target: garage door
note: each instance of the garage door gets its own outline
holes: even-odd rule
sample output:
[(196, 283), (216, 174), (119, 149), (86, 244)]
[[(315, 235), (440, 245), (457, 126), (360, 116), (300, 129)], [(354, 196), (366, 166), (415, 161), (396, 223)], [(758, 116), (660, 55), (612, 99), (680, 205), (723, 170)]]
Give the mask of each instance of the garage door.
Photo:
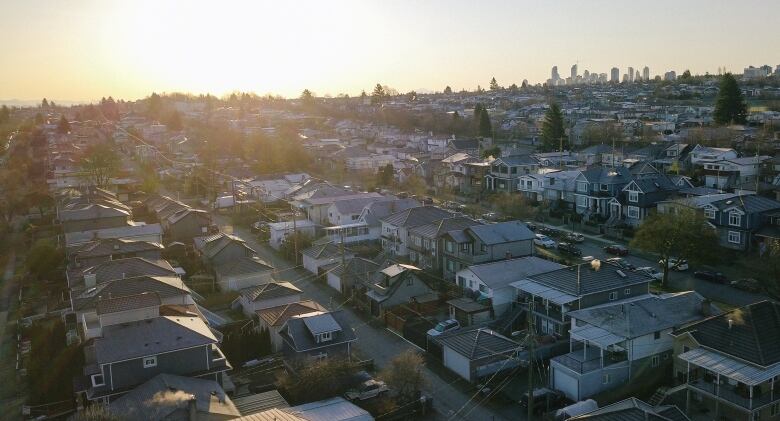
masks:
[(578, 382), (576, 378), (571, 376), (566, 371), (558, 369), (554, 369), (554, 389), (561, 391), (570, 399), (577, 402), (579, 399)]

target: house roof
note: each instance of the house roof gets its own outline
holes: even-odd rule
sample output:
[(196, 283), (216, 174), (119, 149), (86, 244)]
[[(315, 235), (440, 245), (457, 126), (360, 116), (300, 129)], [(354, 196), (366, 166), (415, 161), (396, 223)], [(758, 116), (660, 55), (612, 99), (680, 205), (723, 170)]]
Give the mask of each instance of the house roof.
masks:
[(94, 274), (96, 284), (102, 283), (107, 281), (146, 275), (151, 276), (176, 276), (176, 273), (171, 265), (165, 260), (159, 260), (153, 261), (145, 258), (137, 257), (131, 257), (103, 262), (81, 271), (76, 278), (81, 279), (87, 275)]
[(700, 345), (764, 367), (780, 362), (780, 304), (769, 301), (760, 301), (695, 323), (674, 332), (675, 335), (686, 333), (690, 334)]
[(348, 401), (341, 397), (334, 397), (325, 400), (307, 403), (286, 409), (288, 413), (298, 416), (302, 419), (308, 421), (372, 421), (375, 419), (367, 411)]
[(490, 288), (495, 290), (508, 286), (511, 282), (523, 279), (529, 276), (542, 273), (559, 270), (565, 267), (557, 263), (534, 256), (528, 256), (512, 259), (502, 260), (497, 262), (487, 263), (470, 266), (468, 269), (472, 272), (484, 283)]
[(581, 172), (583, 176), (588, 182), (604, 184), (621, 184), (630, 182), (633, 178), (629, 170), (624, 167), (608, 168), (600, 166), (591, 166), (591, 167)]
[(167, 420), (189, 420), (188, 402), (194, 397), (197, 412), (220, 417), (240, 417), (240, 413), (230, 398), (216, 381), (168, 374), (159, 374), (109, 404), (109, 412), (124, 419)]
[(374, 202), (392, 200), (395, 198), (389, 197), (359, 197), (348, 199), (335, 201), (332, 205), (341, 214), (360, 214), (367, 204)]
[(572, 421), (578, 420), (597, 421), (689, 421), (689, 419), (678, 407), (671, 405), (653, 406), (636, 398), (633, 397), (608, 405), (591, 412), (568, 419)]
[[(325, 259), (334, 257), (341, 256), (342, 252), (342, 248), (330, 242), (322, 244), (314, 245), (302, 251), (302, 255), (303, 254), (314, 259)], [(345, 248), (344, 250), (344, 254), (350, 256), (355, 254)]]
[[(306, 314), (290, 318), (282, 328), (279, 334), (284, 338), (289, 339), (288, 343), (293, 347), (296, 352), (300, 352), (326, 346), (355, 341), (357, 339), (354, 331), (350, 328), (346, 314), (340, 310), (335, 312), (325, 313), (319, 312), (307, 315)], [(340, 328), (334, 332), (330, 341), (323, 343), (317, 343), (309, 327), (310, 324), (315, 330), (325, 327), (330, 328), (334, 327), (333, 321)], [(330, 315), (329, 317), (320, 319), (306, 323), (305, 320), (312, 317), (316, 318), (324, 314)]]
[(380, 225), (380, 220), (386, 216), (412, 208), (421, 206), (419, 202), (410, 198), (393, 200), (373, 202), (366, 205), (364, 217), (366, 223), (371, 226), (376, 226)]
[(280, 409), (275, 408), (243, 416), (232, 421), (311, 421), (287, 412), (288, 408)]
[(501, 354), (510, 353), (519, 349), (520, 345), (512, 340), (489, 329), (483, 328), (470, 330), (459, 331), (441, 338), (439, 341), (443, 347), (447, 347), (471, 360), (476, 360)]
[(178, 276), (140, 276), (122, 279), (118, 279), (102, 283), (97, 285), (93, 288), (82, 289), (71, 293), (74, 312), (95, 307), (100, 298), (132, 296), (148, 292), (154, 293), (162, 299), (183, 295), (190, 295), (190, 290)]
[(252, 274), (263, 272), (272, 271), (274, 268), (270, 264), (256, 256), (250, 257), (243, 257), (218, 266), (215, 268), (215, 272), (220, 276), (232, 276)]
[(646, 275), (631, 271), (622, 271), (617, 267), (605, 262), (596, 261), (589, 263), (579, 264), (529, 276), (528, 279), (535, 282), (555, 289), (577, 297), (621, 288), (633, 285), (648, 283), (653, 279)]
[(510, 155), (512, 156), (502, 157), (497, 158), (490, 164), (495, 165), (503, 163), (509, 166), (534, 165), (538, 165), (538, 161), (530, 155)]
[(167, 218), (169, 224), (175, 224), (177, 223), (186, 217), (190, 215), (197, 215), (210, 220), (210, 216), (209, 213), (203, 210), (188, 208), (187, 209), (183, 209), (176, 212), (171, 215)]
[(68, 247), (99, 239), (114, 238), (123, 238), (127, 239), (140, 237), (153, 236), (160, 236), (163, 232), (159, 223), (153, 224), (138, 224), (119, 227), (65, 233), (66, 246)]
[(203, 255), (210, 259), (220, 253), (224, 248), (233, 243), (239, 244), (254, 253), (256, 252), (248, 246), (243, 239), (237, 236), (220, 232), (216, 234), (208, 236), (194, 238), (195, 247), (203, 253)]
[(149, 307), (159, 307), (162, 303), (159, 296), (153, 292), (144, 292), (140, 294), (114, 297), (106, 297), (98, 299), (96, 309), (98, 315), (121, 312), (131, 310)]
[(270, 391), (249, 395), (234, 399), (233, 402), (240, 413), (244, 416), (277, 408), (286, 408), (290, 406), (277, 390), (270, 390)]
[(102, 337), (95, 338), (93, 342), (96, 362), (99, 364), (120, 361), (200, 346), (218, 343), (217, 339), (207, 325), (198, 317), (184, 317), (162, 316), (156, 318), (113, 325), (102, 328)]
[(409, 229), (409, 232), (416, 234), (422, 237), (433, 238), (438, 238), (449, 231), (458, 230), (476, 225), (480, 225), (482, 224), (470, 218), (463, 216), (454, 216), (456, 217), (445, 218), (431, 223), (418, 226)]
[(116, 217), (129, 217), (131, 213), (125, 210), (100, 204), (90, 204), (74, 209), (64, 210), (59, 213), (59, 219), (63, 222), (67, 222), (89, 220)]
[(301, 294), (303, 292), (291, 283), (287, 282), (273, 282), (239, 290), (241, 295), (251, 302)]
[(533, 240), (535, 234), (524, 223), (517, 221), (510, 221), (494, 224), (478, 225), (469, 227), (466, 231), (471, 233), (485, 244), (490, 245), (529, 240)]
[(490, 307), (479, 303), (471, 299), (463, 297), (459, 297), (448, 301), (446, 303), (455, 308), (467, 313), (476, 313), (490, 310)]
[(702, 305), (710, 306), (708, 315), (718, 311), (706, 302), (703, 297), (694, 291), (687, 291), (678, 293), (646, 296), (642, 298), (619, 304), (607, 304), (574, 311), (568, 313), (572, 318), (580, 320), (623, 338), (633, 338), (670, 328), (678, 328), (690, 323), (704, 318), (705, 314), (702, 310)]
[(759, 213), (777, 209), (780, 209), (780, 202), (765, 197), (754, 195), (739, 195), (735, 197), (724, 199), (710, 203), (721, 211), (733, 207), (739, 207), (747, 213)]
[(433, 206), (422, 206), (410, 208), (393, 214), (380, 219), (384, 222), (399, 227), (414, 227), (426, 224), (453, 216), (452, 212)]
[(135, 253), (146, 251), (160, 251), (164, 248), (160, 244), (144, 241), (136, 241), (118, 238), (105, 238), (82, 245), (76, 250), (71, 253), (77, 259), (81, 258), (100, 257), (108, 256), (116, 254)]
[(277, 306), (256, 311), (257, 316), (264, 321), (269, 326), (282, 326), (286, 321), (295, 316), (317, 312), (323, 312), (327, 311), (323, 306), (312, 300), (307, 300), (299, 302)]

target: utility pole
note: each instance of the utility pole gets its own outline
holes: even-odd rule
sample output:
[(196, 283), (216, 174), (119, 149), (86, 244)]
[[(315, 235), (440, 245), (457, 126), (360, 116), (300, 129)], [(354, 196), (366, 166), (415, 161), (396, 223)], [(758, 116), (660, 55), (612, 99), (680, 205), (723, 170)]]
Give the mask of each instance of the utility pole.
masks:
[(533, 297), (532, 295), (528, 305), (527, 320), (528, 333), (526, 340), (528, 347), (528, 402), (527, 406), (528, 412), (527, 417), (528, 421), (532, 421), (534, 413), (534, 395), (533, 376), (535, 337), (535, 326), (533, 313), (534, 303)]
[(563, 165), (562, 160), (563, 142), (563, 136), (561, 136), (559, 140), (559, 168), (562, 169)]
[(297, 211), (294, 206), (291, 206), (291, 207), (293, 211), (292, 213), (293, 223), (293, 231), (294, 253), (294, 261), (297, 266), (298, 260), (298, 256), (297, 233)]

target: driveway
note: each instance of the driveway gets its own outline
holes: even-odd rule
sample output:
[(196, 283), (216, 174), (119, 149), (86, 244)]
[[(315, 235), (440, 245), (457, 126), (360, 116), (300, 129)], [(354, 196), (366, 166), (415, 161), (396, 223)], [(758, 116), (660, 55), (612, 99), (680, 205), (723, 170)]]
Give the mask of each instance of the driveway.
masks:
[[(214, 214), (214, 220), (224, 232), (232, 232), (240, 237), (257, 252), (259, 257), (274, 265), (278, 272), (277, 279), (291, 282), (303, 291), (303, 297), (313, 300), (330, 309), (340, 309), (344, 311), (358, 338), (356, 347), (359, 354), (364, 357), (373, 359), (377, 368), (382, 368), (398, 354), (417, 347), (387, 329), (371, 327), (368, 323), (368, 318), (353, 311), (351, 307), (345, 306), (341, 307), (336, 304), (341, 301), (340, 295), (323, 283), (314, 282), (314, 276), (300, 267), (296, 267), (276, 254), (266, 243), (260, 244), (249, 230), (232, 226), (228, 217)], [(481, 405), (474, 406), (472, 400), (457, 417), (451, 417), (471, 398), (473, 391), (465, 387), (465, 380), (447, 381), (426, 367), (425, 374), (428, 384), (423, 391), (434, 398), (434, 408), (436, 412), (430, 419), (477, 420), (499, 420), (509, 419)], [(474, 399), (478, 402), (482, 399)]]

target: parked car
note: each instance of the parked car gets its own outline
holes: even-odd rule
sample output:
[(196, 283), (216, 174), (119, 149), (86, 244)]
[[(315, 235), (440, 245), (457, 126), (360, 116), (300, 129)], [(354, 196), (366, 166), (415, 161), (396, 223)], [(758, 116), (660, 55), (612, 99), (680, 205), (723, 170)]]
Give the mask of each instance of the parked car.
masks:
[(491, 221), (497, 221), (499, 218), (498, 214), (495, 212), (489, 212), (482, 214), (482, 218)]
[(360, 400), (364, 400), (380, 396), (388, 392), (389, 390), (385, 382), (377, 380), (371, 379), (360, 384), (357, 388), (350, 390), (345, 393), (345, 398), (351, 401)]
[(534, 239), (533, 241), (535, 245), (546, 248), (555, 248), (556, 246), (556, 242), (547, 236), (543, 234), (536, 234)]
[(569, 232), (571, 233), (566, 234), (565, 238), (567, 241), (576, 243), (580, 243), (584, 242), (585, 238), (583, 234), (573, 232)]
[(537, 226), (537, 225), (532, 222), (528, 221), (524, 222), (531, 231), (536, 231), (538, 227)]
[(582, 251), (571, 243), (564, 242), (560, 242), (557, 246), (558, 250), (563, 254), (568, 254), (574, 256), (582, 256)]
[(663, 273), (654, 268), (648, 266), (646, 267), (642, 267), (636, 268), (635, 272), (638, 272), (646, 274), (654, 279), (660, 282), (663, 278)]
[(603, 247), (605, 248), (602, 249), (607, 253), (620, 256), (626, 256), (630, 253), (629, 252), (628, 248), (622, 245), (614, 244)]
[(428, 330), (427, 334), (430, 336), (438, 336), (442, 334), (454, 331), (459, 329), (460, 325), (458, 321), (454, 319), (450, 319), (438, 323), (434, 328)]
[[(678, 271), (685, 271), (689, 269), (689, 266), (687, 260), (670, 257), (668, 265), (670, 269)], [(664, 268), (664, 259), (660, 259), (658, 263), (660, 267)]]
[(553, 228), (547, 227), (540, 227), (538, 231), (542, 234), (546, 235), (550, 237), (560, 237), (562, 233), (558, 230)]
[(621, 268), (621, 269), (634, 270), (636, 269), (636, 266), (625, 260), (619, 257), (612, 257), (614, 258), (609, 258), (605, 259), (605, 262), (612, 264)]
[(701, 270), (703, 271), (698, 271), (694, 272), (694, 278), (700, 279), (712, 282), (724, 284), (728, 282), (728, 279), (722, 273), (713, 271), (705, 270)]
[(730, 284), (734, 288), (753, 293), (757, 293), (762, 291), (761, 283), (757, 280), (752, 278), (742, 278), (742, 279), (731, 281)]
[[(562, 392), (546, 388), (538, 388), (533, 390), (533, 412), (537, 415), (557, 409), (562, 407), (566, 402), (565, 396)], [(525, 408), (528, 408), (528, 391), (521, 396), (520, 404)]]

